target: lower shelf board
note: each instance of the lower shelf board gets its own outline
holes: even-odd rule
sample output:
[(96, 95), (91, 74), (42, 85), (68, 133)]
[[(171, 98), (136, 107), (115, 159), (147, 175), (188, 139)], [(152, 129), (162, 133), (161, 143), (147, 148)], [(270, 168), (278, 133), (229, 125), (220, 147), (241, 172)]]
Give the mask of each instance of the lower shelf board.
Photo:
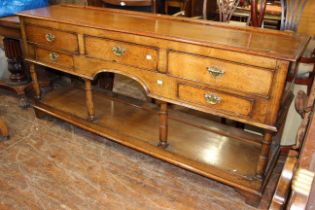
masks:
[(260, 142), (261, 136), (256, 135), (197, 116), (170, 109), (168, 122), (169, 128), (169, 133), (168, 138), (169, 146), (165, 149), (158, 147), (159, 139), (159, 119), (157, 105), (138, 102), (136, 103), (129, 103), (114, 96), (109, 97), (104, 91), (94, 91), (93, 93), (96, 119), (92, 122), (87, 120), (87, 113), (85, 103), (85, 91), (77, 88), (68, 88), (70, 89), (50, 92), (41, 100), (36, 102), (34, 106), (36, 112), (48, 114), (66, 121), (84, 129), (102, 136), (129, 147), (153, 156), (189, 170), (237, 188), (246, 192), (259, 195), (261, 191), (264, 181), (255, 177), (255, 171), (261, 146)]

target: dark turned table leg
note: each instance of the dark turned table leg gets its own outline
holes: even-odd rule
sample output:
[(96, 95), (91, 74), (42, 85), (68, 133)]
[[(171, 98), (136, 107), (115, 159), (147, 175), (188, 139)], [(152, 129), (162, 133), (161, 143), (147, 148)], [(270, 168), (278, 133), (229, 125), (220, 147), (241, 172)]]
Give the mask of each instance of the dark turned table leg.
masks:
[(18, 84), (24, 83), (27, 81), (23, 61), (22, 53), (20, 43), (20, 41), (18, 40), (8, 38), (4, 38), (3, 42), (4, 46), (5, 54), (7, 56), (8, 60), (8, 69), (11, 73), (10, 77), (10, 81), (13, 83)]
[(21, 107), (25, 108), (29, 106), (29, 104), (27, 101), (25, 96), (26, 92), (32, 88), (32, 86), (28, 76), (26, 72), (26, 67), (23, 61), (23, 56), (21, 48), (20, 41), (15, 39), (8, 38), (4, 38), (3, 42), (5, 54), (8, 59), (8, 69), (10, 73), (10, 77), (8, 79), (0, 81), (0, 88), (4, 88), (13, 91), (21, 98), (19, 104)]

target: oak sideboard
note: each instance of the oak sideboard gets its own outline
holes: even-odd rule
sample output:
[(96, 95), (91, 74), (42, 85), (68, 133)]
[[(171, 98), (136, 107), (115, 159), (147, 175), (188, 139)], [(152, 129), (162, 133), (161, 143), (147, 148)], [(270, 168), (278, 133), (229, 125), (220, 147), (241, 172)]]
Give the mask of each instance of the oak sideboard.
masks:
[[(247, 202), (254, 205), (258, 203), (267, 184), (279, 154), (279, 142), (288, 107), (292, 99), (292, 84), (287, 83), (286, 79), (291, 65), (298, 60), (310, 38), (299, 34), (246, 27), (235, 27), (220, 23), (136, 12), (68, 5), (58, 5), (45, 8), (26, 11), (19, 14), (26, 58), (29, 63), (35, 94), (34, 109), (38, 117), (48, 114), (124, 145), (233, 187), (245, 196)], [(92, 81), (103, 72), (110, 72), (127, 76), (138, 82), (149, 97), (153, 98), (159, 103), (149, 103), (105, 91), (94, 86)], [(74, 86), (55, 90), (42, 96), (37, 79), (35, 65), (42, 65), (82, 79), (85, 84), (81, 87)], [(263, 131), (261, 135), (210, 120), (209, 115), (232, 120), (259, 128)], [(169, 107), (170, 103), (186, 108), (192, 112), (183, 112)]]

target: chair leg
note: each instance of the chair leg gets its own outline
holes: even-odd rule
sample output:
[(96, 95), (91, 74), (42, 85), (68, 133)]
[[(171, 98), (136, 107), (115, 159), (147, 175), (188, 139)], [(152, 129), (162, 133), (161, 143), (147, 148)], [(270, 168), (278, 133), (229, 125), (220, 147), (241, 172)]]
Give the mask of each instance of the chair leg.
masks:
[(315, 67), (315, 66), (314, 64), (314, 69), (312, 73), (310, 73), (310, 74), (307, 85), (307, 95), (309, 96), (311, 91), (314, 80), (315, 73), (314, 75)]

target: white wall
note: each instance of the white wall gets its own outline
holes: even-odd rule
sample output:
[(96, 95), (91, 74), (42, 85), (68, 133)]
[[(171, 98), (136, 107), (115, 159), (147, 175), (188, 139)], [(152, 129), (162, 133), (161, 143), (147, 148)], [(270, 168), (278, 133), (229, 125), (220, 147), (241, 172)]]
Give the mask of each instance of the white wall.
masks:
[(6, 69), (8, 68), (7, 64), (7, 60), (5, 56), (5, 54), (2, 48), (0, 48), (0, 79), (7, 78), (9, 74), (8, 70)]

